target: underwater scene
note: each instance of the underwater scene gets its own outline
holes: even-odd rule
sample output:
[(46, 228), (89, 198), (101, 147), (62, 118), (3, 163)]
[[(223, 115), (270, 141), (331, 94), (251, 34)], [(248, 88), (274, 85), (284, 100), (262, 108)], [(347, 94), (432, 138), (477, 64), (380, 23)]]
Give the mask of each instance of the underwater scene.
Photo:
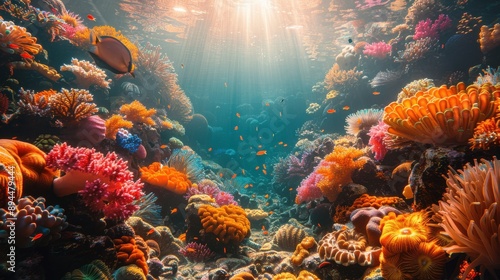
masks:
[(0, 279), (67, 280), (189, 280), (380, 280), (500, 279), (500, 1), (474, 0), (0, 0)]

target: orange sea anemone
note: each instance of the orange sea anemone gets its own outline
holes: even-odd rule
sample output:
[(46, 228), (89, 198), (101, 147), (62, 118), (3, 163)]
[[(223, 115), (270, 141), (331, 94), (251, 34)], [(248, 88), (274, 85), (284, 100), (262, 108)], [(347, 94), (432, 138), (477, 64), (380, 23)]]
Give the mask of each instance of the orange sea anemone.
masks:
[(425, 224), (427, 220), (425, 212), (416, 212), (407, 216), (403, 219), (401, 219), (402, 215), (400, 215), (395, 219), (386, 221), (383, 225), (382, 233), (380, 239), (380, 243), (384, 248), (384, 252), (395, 254), (406, 252), (416, 249), (418, 247), (419, 243), (427, 241), (429, 230)]
[(403, 271), (408, 272), (412, 275), (413, 279), (434, 279), (438, 280), (442, 278), (444, 271), (444, 266), (447, 260), (447, 256), (442, 247), (433, 242), (421, 242), (415, 250), (401, 254), (398, 265)]

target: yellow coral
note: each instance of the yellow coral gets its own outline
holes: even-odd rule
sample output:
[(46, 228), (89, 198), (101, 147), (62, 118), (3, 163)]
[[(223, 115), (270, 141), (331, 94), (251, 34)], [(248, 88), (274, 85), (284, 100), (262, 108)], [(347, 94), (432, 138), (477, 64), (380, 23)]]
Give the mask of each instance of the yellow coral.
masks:
[(113, 115), (105, 121), (106, 131), (106, 138), (111, 139), (116, 139), (116, 135), (119, 129), (122, 128), (132, 128), (134, 124), (130, 121), (124, 120), (122, 116), (120, 115), (114, 114), (116, 115)]
[(205, 233), (213, 233), (219, 240), (219, 241), (225, 244), (239, 244), (242, 240), (250, 235), (250, 222), (247, 218), (244, 209), (235, 205), (225, 205), (219, 208), (208, 205), (202, 205), (198, 210), (198, 214), (201, 220)]
[(481, 50), (483, 53), (487, 53), (492, 50), (500, 46), (500, 24), (496, 23), (492, 28), (488, 28), (488, 26), (484, 25), (481, 27), (479, 37), (479, 41)]
[(292, 265), (299, 266), (308, 255), (309, 257), (309, 250), (313, 248), (314, 250), (317, 245), (316, 241), (315, 241), (314, 237), (305, 237), (296, 247), (296, 249), (291, 258)]
[(135, 123), (143, 123), (149, 125), (155, 125), (154, 120), (150, 117), (157, 113), (155, 109), (148, 109), (139, 101), (136, 100), (129, 104), (125, 104), (120, 107), (120, 113), (124, 115), (126, 119)]
[(60, 80), (62, 77), (55, 69), (49, 66), (35, 61), (30, 60), (28, 61), (18, 61), (10, 62), (9, 65), (12, 69), (29, 70), (38, 72), (38, 73), (52, 81), (56, 82)]
[(316, 170), (315, 172), (319, 174), (322, 177), (317, 185), (325, 196), (332, 202), (336, 200), (341, 191), (343, 186), (352, 182), (351, 175), (353, 171), (362, 167), (366, 164), (367, 159), (361, 157), (365, 154), (362, 150), (351, 147), (335, 146), (334, 150), (329, 154), (325, 158)]
[(333, 66), (326, 75), (324, 80), (326, 89), (331, 90), (337, 88), (343, 89), (354, 86), (358, 81), (362, 74), (362, 72), (358, 71), (354, 68), (350, 70), (341, 70), (339, 64), (334, 64)]

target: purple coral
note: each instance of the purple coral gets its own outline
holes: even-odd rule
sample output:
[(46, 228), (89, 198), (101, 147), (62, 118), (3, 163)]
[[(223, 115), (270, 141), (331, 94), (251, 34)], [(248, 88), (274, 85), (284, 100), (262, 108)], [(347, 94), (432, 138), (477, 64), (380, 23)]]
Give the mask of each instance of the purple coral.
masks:
[(179, 252), (189, 260), (189, 261), (194, 262), (203, 262), (215, 256), (215, 253), (210, 250), (206, 244), (197, 243), (195, 242), (189, 242), (185, 247), (180, 249)]

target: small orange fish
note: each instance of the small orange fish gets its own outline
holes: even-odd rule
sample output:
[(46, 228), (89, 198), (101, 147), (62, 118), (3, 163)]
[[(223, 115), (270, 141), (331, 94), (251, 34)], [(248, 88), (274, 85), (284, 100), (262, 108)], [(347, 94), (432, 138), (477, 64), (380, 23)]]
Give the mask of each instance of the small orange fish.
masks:
[(223, 250), (224, 254), (228, 251), (227, 250), (224, 246)]
[(380, 92), (376, 91), (372, 93), (374, 94), (372, 95), (380, 95)]
[(332, 114), (336, 112), (336, 110), (334, 109), (328, 109), (327, 112), (328, 114)]
[(168, 145), (164, 144), (159, 147), (162, 149), (164, 149), (168, 147), (166, 146)]
[(42, 236), (43, 238), (43, 234), (41, 233), (39, 233), (35, 235), (31, 240), (32, 241), (34, 241), (41, 238)]
[(256, 166), (255, 169), (255, 170), (259, 170), (260, 168), (260, 166)]
[(219, 173), (219, 175), (222, 179), (224, 175), (223, 174), (223, 173)]
[(8, 47), (12, 49), (19, 49), (19, 46), (17, 44), (11, 43), (12, 44), (8, 44)]
[(269, 198), (269, 194), (267, 194), (264, 196), (267, 200)]
[(25, 51), (24, 50), (21, 54), (20, 52), (20, 56), (25, 59), (32, 59), (35, 57), (31, 55)]
[(259, 150), (261, 151), (257, 151), (256, 154), (258, 156), (266, 155), (267, 153), (267, 151), (265, 150)]
[(246, 184), (244, 187), (246, 190), (249, 186), (249, 184)]
[(266, 229), (264, 225), (262, 225), (262, 230), (265, 231)]
[(239, 119), (241, 117), (240, 113), (237, 112), (236, 115)]
[(237, 177), (237, 174), (233, 174), (231, 178), (234, 179)]
[(168, 109), (171, 109), (171, 105), (169, 103), (167, 106)]
[(283, 144), (284, 147), (287, 147), (289, 145), (287, 144)]
[(271, 103), (267, 102), (266, 101), (265, 106), (269, 107), (271, 105), (269, 104)]
[(262, 169), (263, 174), (266, 175), (267, 175), (267, 170), (266, 169)]
[(239, 137), (242, 142), (243, 140), (243, 138), (240, 134), (240, 137)]
[(265, 206), (269, 206), (270, 204), (268, 201), (265, 205)]
[(292, 186), (290, 189), (289, 187), (289, 191), (293, 191), (293, 190)]
[(269, 215), (271, 215), (275, 213), (273, 211), (269, 211)]
[(92, 21), (95, 21), (96, 20), (94, 16), (92, 14), (88, 14), (87, 16), (87, 20), (88, 19)]
[(212, 148), (210, 146), (208, 149), (208, 152), (211, 152), (212, 150)]
[(195, 253), (196, 251), (196, 249), (194, 248), (187, 248), (186, 251), (190, 253)]
[(264, 164), (262, 165), (264, 169), (268, 169), (267, 168), (266, 164)]
[(234, 129), (236, 131), (240, 128), (237, 126), (235, 126)]
[(147, 235), (149, 235), (155, 232), (155, 229), (154, 228), (150, 229), (147, 233)]
[(174, 214), (178, 212), (178, 208), (174, 208), (171, 210), (171, 214)]
[(277, 144), (282, 145), (284, 143), (281, 141)]
[(350, 109), (350, 107), (348, 106), (344, 106), (343, 109), (344, 110), (346, 111)]
[(262, 232), (264, 236), (265, 235), (268, 235), (270, 233), (266, 230)]

